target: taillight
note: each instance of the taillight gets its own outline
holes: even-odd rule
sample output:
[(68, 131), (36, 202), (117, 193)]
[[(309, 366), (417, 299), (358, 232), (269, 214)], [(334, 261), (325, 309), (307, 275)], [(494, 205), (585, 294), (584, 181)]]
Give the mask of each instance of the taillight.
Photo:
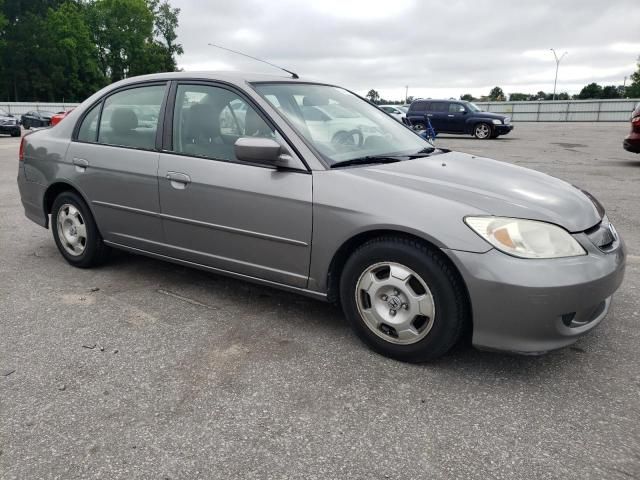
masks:
[(632, 127), (632, 131), (635, 133), (640, 133), (640, 115), (633, 117), (631, 120)]
[(21, 140), (19, 148), (19, 161), (24, 161), (24, 156), (25, 142), (25, 138), (24, 135), (21, 139)]

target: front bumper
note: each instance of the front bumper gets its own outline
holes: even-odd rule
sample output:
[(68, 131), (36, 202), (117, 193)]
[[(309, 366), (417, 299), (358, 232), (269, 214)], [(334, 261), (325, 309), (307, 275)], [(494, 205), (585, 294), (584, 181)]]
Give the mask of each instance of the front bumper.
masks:
[(495, 132), (499, 135), (503, 135), (507, 134), (513, 130), (514, 126), (511, 124), (497, 124), (499, 125), (494, 125)]
[(569, 345), (598, 325), (608, 313), (613, 293), (618, 289), (624, 277), (626, 253), (622, 239), (610, 253), (601, 252), (584, 234), (575, 234), (589, 254), (583, 256), (557, 259), (521, 259), (507, 255), (494, 249), (482, 254), (450, 250), (446, 252), (459, 269), (467, 285), (473, 313), (473, 343), (477, 348), (515, 352), (525, 354), (539, 354)]
[(632, 134), (624, 139), (623, 144), (623, 148), (628, 151), (634, 153), (640, 153), (640, 134)]
[(16, 132), (21, 135), (21, 130), (20, 125), (0, 125), (0, 133), (9, 134), (16, 134)]

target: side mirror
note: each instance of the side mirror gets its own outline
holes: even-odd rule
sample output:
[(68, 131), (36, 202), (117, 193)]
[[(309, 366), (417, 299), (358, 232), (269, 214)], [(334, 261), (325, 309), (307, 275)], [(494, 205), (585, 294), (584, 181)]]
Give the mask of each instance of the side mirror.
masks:
[(236, 158), (242, 161), (263, 163), (268, 162), (279, 168), (289, 168), (293, 166), (293, 160), (291, 156), (283, 152), (282, 146), (276, 141), (270, 138), (252, 137), (241, 137), (235, 142), (234, 147)]

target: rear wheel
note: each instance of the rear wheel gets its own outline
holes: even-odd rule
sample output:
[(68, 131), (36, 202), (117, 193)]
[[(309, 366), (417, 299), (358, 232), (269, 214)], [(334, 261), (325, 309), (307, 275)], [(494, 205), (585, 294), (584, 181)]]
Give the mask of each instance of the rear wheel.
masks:
[(413, 129), (416, 130), (424, 130), (425, 128), (425, 127), (424, 123), (420, 122), (418, 122), (413, 124)]
[(386, 356), (409, 362), (421, 362), (436, 358), (446, 353), (460, 338), (468, 313), (466, 299), (461, 282), (442, 254), (417, 241), (400, 237), (384, 237), (369, 241), (353, 253), (346, 263), (341, 278), (340, 288), (341, 302), (346, 316), (358, 336), (374, 350)]
[(31, 128), (31, 124), (30, 124), (29, 120), (25, 120), (23, 123), (23, 127), (27, 130), (29, 130)]
[(474, 130), (474, 136), (477, 138), (482, 140), (491, 138), (492, 132), (492, 126), (487, 123), (482, 122), (475, 125)]
[(51, 215), (51, 228), (55, 242), (60, 252), (67, 262), (76, 267), (87, 268), (101, 264), (108, 258), (109, 248), (104, 243), (89, 209), (81, 197), (76, 193), (68, 191), (58, 195), (53, 203)]
[(17, 137), (21, 136), (21, 131), (19, 130), (15, 130), (11, 132), (11, 136), (13, 137)]

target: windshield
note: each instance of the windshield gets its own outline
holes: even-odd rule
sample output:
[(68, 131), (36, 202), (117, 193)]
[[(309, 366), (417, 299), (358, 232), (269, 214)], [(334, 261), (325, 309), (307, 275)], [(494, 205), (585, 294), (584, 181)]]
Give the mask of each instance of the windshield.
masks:
[(370, 156), (393, 155), (411, 155), (433, 146), (428, 142), (366, 101), (342, 88), (315, 84), (289, 83), (258, 83), (253, 85), (261, 95), (287, 119), (300, 135), (310, 142), (329, 164)]
[(467, 102), (466, 104), (469, 109), (473, 112), (478, 112), (482, 111), (482, 109), (473, 103), (471, 102)]

